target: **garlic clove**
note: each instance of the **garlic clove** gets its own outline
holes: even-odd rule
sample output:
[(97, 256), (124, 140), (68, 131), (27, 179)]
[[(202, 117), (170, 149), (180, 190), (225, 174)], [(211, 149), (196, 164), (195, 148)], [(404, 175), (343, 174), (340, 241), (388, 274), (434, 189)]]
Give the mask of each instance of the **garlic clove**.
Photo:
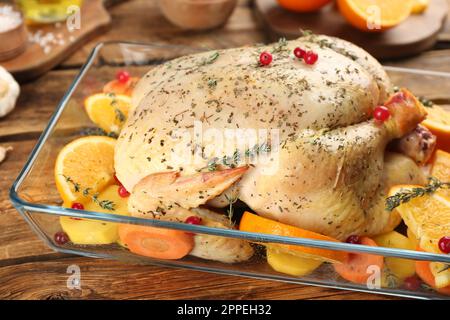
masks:
[(10, 146), (8, 147), (4, 147), (0, 146), (0, 163), (1, 163), (5, 160), (7, 153), (13, 150), (14, 149)]

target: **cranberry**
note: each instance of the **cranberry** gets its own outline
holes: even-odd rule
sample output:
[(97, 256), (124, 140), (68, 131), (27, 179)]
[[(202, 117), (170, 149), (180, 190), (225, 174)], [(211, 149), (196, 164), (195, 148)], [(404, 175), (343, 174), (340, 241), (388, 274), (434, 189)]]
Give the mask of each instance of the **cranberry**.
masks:
[(439, 248), (442, 252), (446, 254), (450, 254), (450, 236), (445, 236), (441, 238), (438, 243)]
[(130, 78), (130, 74), (126, 71), (124, 70), (120, 70), (122, 71), (118, 71), (116, 75), (116, 79), (121, 83), (124, 84), (128, 82)]
[(407, 290), (413, 291), (417, 291), (421, 286), (422, 283), (420, 279), (416, 276), (411, 276), (409, 277), (408, 277), (404, 280), (403, 287)]
[(185, 221), (185, 223), (190, 224), (197, 225), (201, 225), (202, 221), (203, 220), (199, 217), (195, 216), (192, 216), (188, 217)]
[(117, 184), (121, 185), (121, 183), (117, 177), (118, 176), (114, 175), (114, 179)]
[(128, 197), (130, 194), (123, 185), (120, 185), (118, 189), (118, 192), (119, 196), (123, 197), (124, 198)]
[(306, 51), (298, 47), (297, 46), (294, 50), (294, 54), (297, 58), (301, 59), (305, 57)]
[(84, 208), (83, 204), (75, 202), (75, 203), (72, 204), (71, 208), (73, 209), (80, 210), (84, 210)]
[(378, 121), (383, 122), (389, 119), (391, 115), (389, 110), (387, 107), (383, 106), (377, 106), (374, 110), (374, 114), (373, 112), (374, 118)]
[(353, 235), (349, 236), (346, 240), (347, 243), (354, 244), (359, 244), (361, 243), (361, 239), (360, 236), (356, 235)]
[(54, 239), (57, 244), (62, 245), (68, 242), (69, 240), (69, 239), (68, 235), (64, 232), (61, 231), (56, 233), (55, 232)]
[(272, 61), (273, 58), (271, 54), (267, 52), (261, 52), (259, 60), (260, 60), (260, 64), (264, 66), (269, 65)]
[(317, 62), (318, 58), (318, 54), (312, 51), (309, 51), (304, 54), (304, 60), (306, 64), (311, 65), (315, 64)]

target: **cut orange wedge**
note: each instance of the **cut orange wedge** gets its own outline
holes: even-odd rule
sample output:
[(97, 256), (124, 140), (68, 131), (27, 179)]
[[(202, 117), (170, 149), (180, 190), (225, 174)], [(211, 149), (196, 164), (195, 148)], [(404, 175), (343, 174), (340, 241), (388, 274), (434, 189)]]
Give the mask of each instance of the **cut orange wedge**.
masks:
[(114, 179), (114, 168), (113, 161), (114, 155), (115, 139), (103, 136), (89, 136), (76, 139), (68, 144), (62, 149), (57, 157), (55, 167), (55, 180), (57, 188), (64, 202), (64, 207), (69, 207), (75, 202), (86, 204), (90, 200), (92, 195), (103, 190), (107, 186), (113, 183)]
[(93, 122), (108, 133), (113, 132), (117, 134), (119, 133), (127, 118), (131, 103), (131, 97), (124, 95), (118, 95), (111, 93), (100, 93), (89, 96), (85, 101), (85, 108), (88, 115), (92, 122)]
[(277, 0), (280, 6), (284, 8), (285, 9), (297, 12), (311, 12), (319, 10), (321, 8), (331, 2), (331, 0)]
[[(427, 194), (423, 196), (414, 198), (407, 202), (402, 204), (395, 209), (400, 214), (411, 233), (418, 239), (419, 246), (427, 252), (442, 253), (438, 246), (438, 242), (442, 237), (450, 235), (450, 200), (436, 192), (432, 194)], [(399, 196), (400, 192), (411, 191), (415, 188), (422, 188), (421, 186), (411, 185), (399, 185), (391, 188), (389, 192), (389, 196)]]
[[(320, 240), (338, 242), (336, 239), (313, 232), (285, 224), (258, 216), (249, 212), (245, 212), (240, 222), (239, 230), (249, 232), (259, 233), (282, 236)], [(276, 248), (280, 251), (305, 258), (331, 262), (343, 262), (347, 261), (348, 253), (340, 251), (329, 250), (325, 249), (283, 244), (270, 243), (271, 247)]]
[[(450, 182), (450, 153), (445, 152), (441, 150), (437, 150), (433, 159), (432, 165), (431, 176), (432, 176), (438, 179), (442, 182)], [(438, 194), (444, 196), (448, 199), (450, 199), (450, 189), (442, 189), (437, 191)]]
[(386, 30), (396, 26), (408, 18), (412, 10), (413, 0), (337, 0), (338, 6), (341, 13), (351, 25), (363, 31), (374, 32), (378, 32)]
[(426, 127), (437, 137), (437, 148), (450, 152), (450, 112), (437, 105), (435, 105), (426, 108), (428, 114), (426, 119), (421, 123)]

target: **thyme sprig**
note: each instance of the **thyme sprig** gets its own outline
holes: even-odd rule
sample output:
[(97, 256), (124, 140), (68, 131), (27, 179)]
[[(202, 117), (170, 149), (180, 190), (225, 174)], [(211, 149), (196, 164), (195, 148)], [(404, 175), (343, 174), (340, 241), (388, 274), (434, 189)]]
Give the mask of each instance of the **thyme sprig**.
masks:
[(237, 195), (229, 196), (225, 194), (225, 198), (227, 199), (228, 203), (227, 216), (231, 225), (235, 224), (234, 223), (232, 219), (234, 215), (234, 205), (238, 199), (238, 197)]
[(272, 50), (272, 53), (277, 53), (285, 51), (287, 48), (288, 43), (286, 38), (283, 37), (278, 40), (278, 41), (274, 46)]
[(67, 182), (73, 185), (75, 193), (76, 192), (82, 192), (82, 195), (86, 197), (91, 197), (94, 203), (95, 203), (105, 210), (114, 211), (115, 209), (115, 204), (113, 201), (109, 200), (98, 200), (99, 192), (91, 194), (91, 192), (92, 188), (82, 188), (80, 184), (74, 181), (71, 177), (64, 175), (63, 176)]
[(203, 66), (211, 64), (217, 60), (220, 55), (217, 51), (213, 53), (208, 57), (201, 60), (198, 65), (201, 66)]
[(83, 136), (107, 136), (116, 139), (118, 138), (118, 134), (115, 132), (109, 132), (109, 133), (102, 129), (98, 127), (89, 127), (82, 130), (81, 130), (80, 134)]
[(431, 194), (435, 192), (439, 189), (450, 189), (450, 182), (442, 182), (438, 179), (434, 177), (430, 177), (429, 182), (426, 186), (422, 187), (416, 187), (409, 190), (401, 190), (392, 196), (388, 197), (386, 200), (386, 210), (391, 211), (400, 205), (406, 203), (415, 198), (416, 198)]
[(422, 96), (418, 98), (419, 102), (421, 102), (423, 106), (428, 107), (433, 107), (434, 103), (430, 100)]
[(261, 145), (256, 145), (251, 148), (246, 149), (243, 154), (239, 150), (235, 150), (231, 156), (224, 156), (220, 158), (216, 157), (209, 160), (206, 167), (200, 169), (200, 171), (206, 168), (209, 171), (216, 171), (219, 164), (231, 168), (235, 168), (239, 163), (243, 156), (249, 159), (252, 159), (258, 155), (264, 153), (268, 153), (272, 150), (270, 144), (266, 143), (262, 143)]

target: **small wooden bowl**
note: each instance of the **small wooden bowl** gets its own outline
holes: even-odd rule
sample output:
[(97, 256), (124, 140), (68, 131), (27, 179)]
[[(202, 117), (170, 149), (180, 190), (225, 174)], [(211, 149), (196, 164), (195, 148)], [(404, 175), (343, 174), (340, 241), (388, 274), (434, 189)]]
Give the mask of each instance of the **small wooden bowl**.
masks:
[(237, 4), (237, 0), (158, 0), (159, 6), (166, 18), (174, 24), (184, 29), (197, 30), (206, 30), (221, 26), (227, 21)]
[(0, 32), (0, 61), (9, 60), (19, 55), (25, 51), (28, 40), (27, 37), (27, 30), (23, 21), (22, 23), (13, 29), (4, 32)]

